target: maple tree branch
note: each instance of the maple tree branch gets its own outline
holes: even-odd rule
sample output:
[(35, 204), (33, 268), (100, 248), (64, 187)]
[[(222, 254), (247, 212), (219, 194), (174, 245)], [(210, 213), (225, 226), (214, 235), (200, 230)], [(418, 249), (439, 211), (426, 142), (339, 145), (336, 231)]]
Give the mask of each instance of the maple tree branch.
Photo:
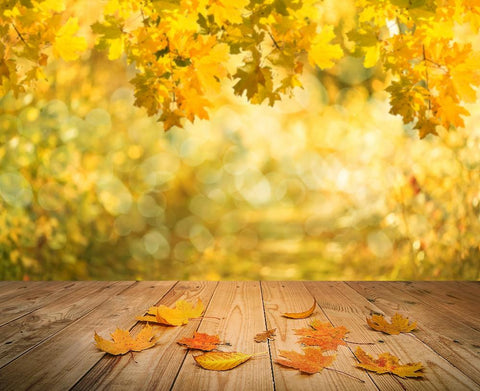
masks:
[[(426, 82), (426, 88), (430, 93), (429, 84), (429, 76), (428, 71), (427, 60), (425, 52), (425, 45), (422, 45), (423, 60), (425, 63)], [(431, 100), (429, 97), (428, 102), (428, 107), (430, 111), (431, 109)]]
[(270, 31), (267, 30), (267, 32), (273, 42), (275, 46), (278, 50), (282, 50), (281, 49), (277, 42), (273, 36)]
[(326, 367), (324, 369), (336, 372), (355, 379), (361, 382), (361, 383), (365, 383), (365, 381), (353, 375), (347, 373), (343, 371), (332, 368)]
[(25, 45), (28, 46), (27, 42), (26, 41), (22, 35), (13, 22), (11, 24), (14, 29), (16, 32), (18, 36)]

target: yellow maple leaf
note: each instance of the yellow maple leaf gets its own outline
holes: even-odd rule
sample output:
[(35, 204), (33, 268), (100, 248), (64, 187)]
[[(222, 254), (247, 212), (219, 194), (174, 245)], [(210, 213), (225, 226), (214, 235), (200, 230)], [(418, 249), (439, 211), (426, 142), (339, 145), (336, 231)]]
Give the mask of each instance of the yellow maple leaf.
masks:
[(375, 330), (384, 332), (385, 333), (393, 335), (396, 335), (400, 333), (406, 333), (410, 332), (415, 329), (417, 325), (416, 322), (410, 323), (408, 319), (397, 313), (395, 313), (391, 319), (391, 323), (387, 322), (383, 315), (378, 315), (374, 314), (371, 318), (367, 318), (367, 322), (370, 327)]
[(175, 304), (175, 308), (170, 308), (163, 305), (150, 307), (146, 316), (138, 316), (136, 320), (158, 323), (167, 325), (178, 326), (185, 324), (187, 324), (190, 318), (196, 318), (201, 316), (204, 310), (203, 302), (199, 299), (195, 307), (189, 302), (182, 300), (178, 300)]
[(321, 69), (325, 69), (335, 65), (333, 60), (340, 59), (343, 55), (343, 51), (339, 45), (330, 43), (335, 36), (332, 25), (323, 27), (320, 33), (316, 35), (312, 42), (312, 44), (308, 56), (309, 61), (312, 66), (317, 66)]
[(53, 52), (56, 57), (60, 57), (67, 61), (75, 60), (79, 58), (81, 52), (85, 51), (88, 46), (84, 37), (75, 36), (79, 28), (78, 22), (77, 18), (72, 17), (58, 30), (53, 46)]
[(96, 342), (96, 347), (103, 351), (113, 355), (121, 355), (131, 351), (141, 351), (152, 347), (157, 343), (157, 339), (153, 334), (152, 327), (147, 324), (138, 334), (135, 338), (132, 338), (129, 331), (117, 328), (111, 335), (113, 342), (100, 337), (95, 331), (94, 338)]
[(416, 363), (408, 363), (401, 366), (397, 357), (387, 352), (380, 354), (377, 359), (375, 359), (364, 351), (359, 347), (357, 347), (355, 354), (360, 362), (356, 364), (356, 366), (379, 374), (391, 373), (404, 378), (407, 377), (422, 377), (424, 374), (420, 372), (425, 368), (421, 362)]

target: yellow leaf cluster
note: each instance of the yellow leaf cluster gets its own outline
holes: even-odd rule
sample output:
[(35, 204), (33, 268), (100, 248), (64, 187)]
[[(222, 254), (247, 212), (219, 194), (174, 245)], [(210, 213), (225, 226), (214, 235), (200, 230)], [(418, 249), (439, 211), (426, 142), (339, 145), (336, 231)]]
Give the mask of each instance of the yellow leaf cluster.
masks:
[(189, 302), (182, 300), (177, 301), (174, 308), (170, 308), (161, 304), (159, 307), (150, 307), (146, 316), (138, 316), (137, 320), (157, 323), (174, 326), (178, 326), (187, 324), (190, 318), (196, 318), (201, 316), (204, 310), (204, 306), (200, 299), (199, 299), (195, 307)]

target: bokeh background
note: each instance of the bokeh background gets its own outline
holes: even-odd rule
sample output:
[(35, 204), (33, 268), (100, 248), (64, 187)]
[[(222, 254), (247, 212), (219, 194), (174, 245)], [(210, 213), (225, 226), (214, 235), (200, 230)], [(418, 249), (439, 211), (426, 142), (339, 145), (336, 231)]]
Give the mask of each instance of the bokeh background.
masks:
[[(480, 279), (480, 111), (478, 103), (467, 107), (473, 115), (466, 119), (466, 128), (419, 140), (417, 133), (389, 112), (388, 97), (383, 91), (386, 81), (380, 69), (363, 69), (362, 59), (348, 56), (330, 71), (308, 70), (303, 79), (304, 87), (274, 106), (254, 105), (232, 94), (232, 84), (227, 80), (210, 113), (212, 119), (163, 132), (161, 124), (133, 105), (133, 90), (127, 81), (134, 76), (124, 59), (111, 63), (102, 52), (91, 50), (75, 63), (51, 62), (46, 71), (48, 82), (40, 83), (35, 90), (17, 98), (9, 94), (0, 98), (0, 279), (264, 279), (356, 280), (367, 279)], [(341, 7), (330, 17), (341, 20), (349, 8)], [(85, 21), (98, 14), (88, 7), (84, 16)]]

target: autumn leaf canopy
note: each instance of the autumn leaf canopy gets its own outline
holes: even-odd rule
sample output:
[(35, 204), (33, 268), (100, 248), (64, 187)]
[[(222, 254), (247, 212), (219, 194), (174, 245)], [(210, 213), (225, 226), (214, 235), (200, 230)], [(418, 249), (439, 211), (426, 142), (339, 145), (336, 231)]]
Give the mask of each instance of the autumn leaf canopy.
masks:
[[(302, 85), (301, 75), (306, 67), (323, 70), (332, 67), (346, 55), (362, 56), (365, 68), (380, 67), (389, 81), (386, 90), (390, 97), (390, 112), (401, 117), (419, 131), (420, 136), (437, 133), (438, 128), (451, 129), (464, 126), (464, 117), (470, 114), (465, 104), (477, 101), (477, 88), (480, 83), (480, 52), (468, 39), (479, 32), (480, 8), (468, 0), (455, 1), (395, 1), (355, 0), (356, 11), (354, 20), (336, 25), (329, 21), (326, 2), (311, 0), (300, 1), (288, 0), (255, 1), (177, 0), (155, 1), (107, 0), (101, 16), (88, 26), (79, 25), (80, 20), (68, 11), (68, 0), (40, 1), (9, 0), (0, 7), (0, 93), (12, 91), (17, 95), (31, 89), (38, 80), (45, 80), (44, 69), (55, 58), (74, 62), (94, 45), (97, 50), (103, 50), (111, 61), (125, 59), (136, 72), (131, 82), (135, 90), (135, 104), (146, 109), (148, 115), (157, 115), (165, 129), (183, 125), (185, 120), (208, 119), (215, 95), (225, 85), (254, 104), (265, 102), (271, 105)], [(95, 39), (86, 39), (87, 30)]]

